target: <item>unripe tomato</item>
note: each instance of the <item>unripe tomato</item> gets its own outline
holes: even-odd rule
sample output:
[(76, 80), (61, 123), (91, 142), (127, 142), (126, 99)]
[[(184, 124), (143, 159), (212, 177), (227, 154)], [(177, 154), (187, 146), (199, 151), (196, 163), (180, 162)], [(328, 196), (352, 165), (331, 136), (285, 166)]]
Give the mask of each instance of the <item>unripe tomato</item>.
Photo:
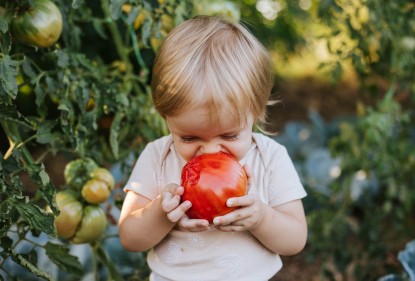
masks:
[(56, 196), (56, 200), (60, 213), (55, 219), (55, 224), (57, 231), (59, 237), (66, 239), (76, 244), (94, 242), (104, 233), (107, 223), (106, 215), (103, 209), (98, 205), (87, 205), (85, 206), (78, 200), (76, 191), (70, 190), (64, 190), (58, 192)]
[(94, 179), (100, 180), (106, 183), (111, 191), (113, 189), (115, 185), (115, 182), (114, 178), (109, 170), (105, 169), (106, 168), (98, 167), (100, 168), (96, 168), (91, 174), (91, 178)]
[(222, 152), (214, 154), (207, 154), (201, 155), (191, 160), (184, 166), (181, 176), (181, 184), (184, 188), (184, 193), (181, 199), (183, 202), (188, 200), (192, 203), (192, 207), (186, 213), (190, 218), (201, 219), (205, 219), (212, 222), (215, 217), (224, 215), (236, 209), (233, 207), (231, 208), (226, 206), (226, 201), (230, 198), (244, 196), (247, 192), (248, 180), (244, 169), (232, 155)]
[(88, 203), (95, 204), (99, 204), (105, 201), (109, 198), (110, 194), (110, 189), (106, 182), (96, 179), (91, 179), (82, 187), (82, 191), (81, 192), (82, 196)]
[(26, 82), (23, 76), (24, 75), (19, 74), (16, 78), (16, 82), (18, 86), (18, 89), (19, 93), (26, 94), (30, 94), (33, 90), (27, 81)]
[(56, 199), (57, 205), (61, 213), (56, 217), (55, 221), (55, 225), (59, 236), (65, 239), (69, 239), (74, 236), (79, 224), (81, 221), (83, 213), (83, 206), (81, 202), (77, 198), (76, 193), (70, 190), (66, 190), (56, 193)]
[(72, 240), (73, 243), (77, 244), (94, 242), (101, 237), (102, 233), (103, 234), (107, 224), (106, 216), (104, 210), (98, 205), (87, 205), (84, 210), (84, 212), (80, 226)]
[(92, 159), (88, 158), (80, 158), (82, 159), (77, 159), (70, 162), (65, 166), (64, 173), (65, 182), (70, 186), (78, 190), (81, 190), (82, 186), (89, 180), (91, 176), (90, 176), (93, 171), (99, 167)]
[(60, 11), (56, 5), (50, 0), (33, 0), (33, 6), (15, 18), (12, 23), (12, 33), (14, 38), (18, 41), (22, 43), (43, 48), (52, 46), (59, 38), (62, 32), (62, 16)]

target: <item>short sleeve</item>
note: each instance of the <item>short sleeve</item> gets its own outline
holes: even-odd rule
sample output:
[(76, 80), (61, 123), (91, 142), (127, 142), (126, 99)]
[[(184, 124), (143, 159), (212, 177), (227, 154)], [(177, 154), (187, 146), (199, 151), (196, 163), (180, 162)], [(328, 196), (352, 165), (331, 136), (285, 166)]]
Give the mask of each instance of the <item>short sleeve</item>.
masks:
[(137, 193), (152, 200), (157, 197), (159, 192), (157, 182), (157, 172), (156, 170), (158, 166), (157, 163), (158, 158), (154, 153), (154, 146), (151, 142), (150, 144), (148, 144), (140, 155), (134, 166), (133, 170), (124, 188), (124, 192), (132, 191)]
[(295, 200), (304, 198), (307, 194), (300, 180), (299, 176), (291, 159), (285, 147), (281, 145), (279, 145), (275, 152), (274, 157), (272, 157), (268, 167), (269, 183), (268, 188), (269, 204), (273, 207)]

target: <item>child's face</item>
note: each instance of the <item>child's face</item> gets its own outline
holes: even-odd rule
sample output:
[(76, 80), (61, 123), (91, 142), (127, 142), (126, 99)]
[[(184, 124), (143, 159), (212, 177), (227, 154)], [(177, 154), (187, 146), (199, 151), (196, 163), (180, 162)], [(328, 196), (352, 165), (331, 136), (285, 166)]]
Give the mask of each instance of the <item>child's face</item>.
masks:
[(212, 124), (208, 109), (200, 107), (183, 112), (178, 115), (171, 117), (166, 117), (168, 127), (172, 135), (175, 146), (178, 152), (184, 160), (188, 161), (201, 154), (216, 153), (220, 151), (229, 153), (233, 155), (239, 160), (243, 158), (251, 146), (252, 140), (252, 129), (254, 121), (252, 115), (249, 115), (248, 120), (242, 124), (238, 124), (224, 112), (219, 115), (218, 122)]

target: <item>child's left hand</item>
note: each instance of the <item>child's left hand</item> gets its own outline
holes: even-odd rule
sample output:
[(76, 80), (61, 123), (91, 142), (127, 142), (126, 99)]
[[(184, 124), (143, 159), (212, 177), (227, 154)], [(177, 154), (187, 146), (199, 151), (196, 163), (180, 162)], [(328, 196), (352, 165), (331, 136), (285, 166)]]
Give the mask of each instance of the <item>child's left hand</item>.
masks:
[(228, 199), (227, 203), (228, 207), (237, 207), (237, 206), (241, 207), (223, 216), (218, 217), (214, 218), (213, 222), (217, 229), (227, 232), (241, 231), (245, 231), (255, 229), (261, 222), (264, 216), (264, 211), (266, 206), (257, 196), (252, 194), (250, 194), (240, 197), (232, 198)]
[[(227, 232), (240, 231), (244, 231), (251, 230), (257, 227), (261, 222), (264, 216), (266, 206), (257, 196), (252, 194), (247, 194), (249, 195), (227, 199), (227, 207), (241, 207), (223, 216), (217, 217), (213, 220), (213, 224), (215, 225), (217, 229)], [(248, 177), (248, 183), (250, 186), (253, 181), (253, 176), (251, 171), (245, 164), (244, 168), (246, 173)]]
[(207, 220), (201, 219), (192, 219), (188, 218), (188, 216), (184, 215), (179, 221), (177, 227), (183, 231), (198, 232), (207, 231), (209, 228), (209, 223)]

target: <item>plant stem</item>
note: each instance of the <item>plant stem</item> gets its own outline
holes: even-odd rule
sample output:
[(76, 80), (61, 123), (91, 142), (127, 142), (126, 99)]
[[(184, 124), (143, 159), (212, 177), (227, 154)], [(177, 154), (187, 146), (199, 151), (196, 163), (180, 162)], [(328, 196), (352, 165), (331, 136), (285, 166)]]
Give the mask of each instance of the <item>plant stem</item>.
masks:
[(29, 151), (24, 145), (24, 143), (22, 143), (20, 134), (17, 127), (15, 123), (4, 121), (0, 121), (5, 133), (11, 141), (11, 145), (15, 144), (14, 145), (14, 147), (11, 147), (12, 151), (13, 150), (15, 146), (17, 148), (17, 147), (21, 150), (22, 154), (22, 162), (27, 165), (34, 164), (34, 161)]
[(104, 12), (106, 20), (107, 20), (108, 27), (110, 31), (114, 41), (115, 47), (116, 45), (117, 52), (123, 62), (125, 63), (127, 72), (130, 73), (132, 68), (131, 64), (129, 60), (128, 55), (126, 51), (127, 50), (124, 45), (119, 31), (117, 27), (115, 22), (112, 19), (110, 15), (109, 7), (108, 2), (107, 0), (103, 0), (101, 1), (102, 5), (102, 8)]
[(110, 276), (109, 280), (117, 281), (121, 281), (124, 280), (115, 265), (110, 259), (107, 253), (101, 243), (100, 242), (98, 246), (97, 244), (97, 256), (104, 265), (108, 270), (109, 276)]
[(97, 247), (96, 243), (91, 243), (89, 244), (90, 246), (92, 251), (93, 275), (94, 276), (96, 281), (99, 281), (98, 269), (97, 252)]

